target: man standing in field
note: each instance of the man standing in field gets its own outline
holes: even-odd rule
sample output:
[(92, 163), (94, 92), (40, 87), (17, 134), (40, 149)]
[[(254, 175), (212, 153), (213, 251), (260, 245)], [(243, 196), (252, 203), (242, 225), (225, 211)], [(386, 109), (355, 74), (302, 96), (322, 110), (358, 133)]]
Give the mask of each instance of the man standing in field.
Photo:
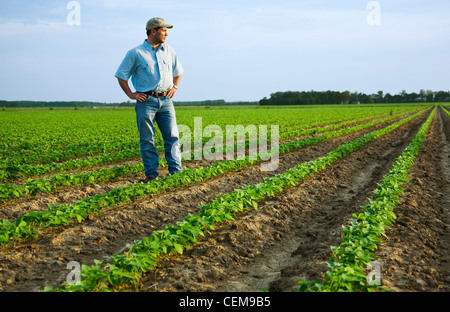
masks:
[[(154, 143), (155, 130), (154, 123), (157, 123), (164, 141), (165, 155), (168, 166), (169, 174), (174, 174), (181, 171), (181, 155), (178, 130), (172, 98), (176, 93), (183, 69), (173, 48), (165, 43), (168, 34), (166, 30), (171, 29), (174, 25), (167, 24), (164, 19), (155, 17), (149, 20), (146, 25), (147, 39), (140, 45), (128, 52), (119, 67), (115, 75), (121, 88), (130, 99), (136, 100), (135, 109), (138, 129), (140, 137), (140, 148), (146, 179), (142, 182), (146, 183), (155, 179), (158, 175), (159, 158)], [(130, 77), (136, 92), (132, 92), (128, 84)]]

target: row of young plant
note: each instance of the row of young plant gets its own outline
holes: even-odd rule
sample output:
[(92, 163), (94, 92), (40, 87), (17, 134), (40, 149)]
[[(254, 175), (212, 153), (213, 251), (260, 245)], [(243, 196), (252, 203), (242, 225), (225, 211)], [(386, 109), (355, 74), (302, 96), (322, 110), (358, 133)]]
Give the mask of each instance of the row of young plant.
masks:
[[(83, 158), (72, 159), (64, 162), (58, 163), (54, 162), (46, 164), (29, 164), (9, 165), (4, 167), (0, 172), (0, 181), (4, 182), (9, 181), (39, 176), (55, 172), (60, 172), (77, 170), (85, 168), (108, 164), (113, 164), (125, 160), (133, 159), (140, 156), (140, 152), (139, 149), (127, 149), (116, 152), (103, 154), (98, 156)], [(159, 153), (163, 150), (160, 148)]]
[[(0, 181), (5, 182), (20, 179), (24, 179), (56, 172), (78, 170), (84, 168), (108, 164), (112, 164), (119, 161), (132, 159), (140, 156), (140, 150), (136, 146), (137, 143), (128, 142), (114, 143), (109, 142), (101, 144), (93, 144), (99, 148), (103, 148), (103, 153), (99, 155), (73, 159), (68, 158), (82, 156), (86, 148), (80, 148), (72, 147), (72, 149), (67, 151), (53, 151), (50, 155), (44, 154), (37, 156), (29, 155), (30, 152), (20, 154), (20, 156), (13, 157), (0, 161)], [(327, 131), (341, 127), (350, 124), (357, 123), (374, 117), (363, 117), (344, 122), (337, 125), (331, 125), (323, 128), (326, 129), (304, 129), (305, 125), (288, 130), (280, 134), (280, 139), (286, 139), (294, 136), (305, 135), (313, 133), (320, 133), (317, 131)], [(162, 139), (158, 131), (158, 135), (155, 141), (158, 152), (163, 152), (163, 148)], [(305, 127), (314, 127), (318, 124), (314, 123)], [(204, 138), (203, 144), (209, 139)], [(109, 147), (105, 150), (105, 146)]]
[[(97, 194), (79, 201), (74, 204), (52, 204), (48, 210), (30, 212), (12, 221), (5, 219), (0, 223), (0, 246), (26, 238), (36, 238), (44, 229), (60, 227), (73, 222), (83, 222), (90, 214), (98, 214), (104, 209), (115, 207), (133, 202), (142, 197), (156, 194), (163, 191), (171, 191), (190, 184), (206, 180), (226, 172), (235, 171), (260, 162), (265, 158), (258, 154), (254, 156), (247, 156), (243, 159), (219, 162), (205, 168), (201, 167), (194, 169), (186, 168), (179, 173), (162, 179), (157, 179), (148, 184), (138, 183), (116, 188), (105, 194)], [(343, 129), (321, 135), (287, 143), (279, 146), (279, 155), (314, 144), (318, 143), (332, 137), (360, 130), (368, 125), (360, 125), (353, 129)], [(419, 112), (390, 125), (397, 127), (424, 112)]]
[(112, 142), (95, 142), (74, 144), (64, 149), (57, 149), (52, 146), (43, 145), (31, 150), (19, 150), (13, 153), (4, 152), (0, 161), (0, 170), (10, 166), (25, 164), (31, 165), (32, 164), (49, 164), (55, 162), (63, 162), (71, 159), (83, 157), (91, 157), (124, 150), (135, 148), (138, 140), (131, 142), (129, 138), (128, 141), (119, 142), (119, 140)]
[(450, 113), (445, 107), (441, 106), (440, 106), (444, 112), (445, 113), (450, 117)]
[[(394, 211), (396, 207), (400, 202), (400, 197), (403, 193), (403, 187), (408, 181), (408, 174), (421, 147), (436, 110), (436, 106), (425, 123), (424, 123), (408, 146), (394, 162), (390, 170), (383, 178), (374, 191), (374, 195), (358, 214), (354, 214), (350, 225), (343, 227), (342, 243), (338, 246), (331, 247), (332, 256), (328, 263), (328, 269), (324, 276), (322, 281), (299, 281), (299, 291), (320, 292), (353, 292), (384, 291), (381, 283), (376, 283), (365, 273), (370, 262), (376, 258), (372, 251), (377, 250), (377, 245), (382, 242), (381, 237), (385, 236), (385, 230), (393, 224), (396, 217)], [(372, 278), (377, 277), (373, 274)]]
[[(23, 184), (5, 183), (0, 185), (0, 203), (5, 203), (12, 199), (17, 199), (25, 197), (33, 196), (41, 192), (52, 192), (65, 187), (69, 187), (99, 183), (109, 181), (114, 181), (120, 178), (131, 176), (138, 174), (143, 171), (143, 166), (140, 162), (134, 165), (126, 164), (109, 168), (104, 168), (87, 172), (72, 174), (61, 173), (48, 178), (29, 179)], [(374, 125), (380, 123), (388, 121), (398, 117), (397, 115), (387, 117), (373, 120), (371, 122), (345, 129), (339, 130), (318, 136), (316, 140), (320, 141), (326, 139), (339, 135), (351, 133)], [(317, 134), (347, 125), (347, 121), (336, 125), (326, 126), (322, 128), (309, 129), (303, 130), (303, 134)], [(166, 164), (165, 158), (160, 158), (160, 166), (165, 168)], [(188, 159), (195, 159), (192, 152)], [(304, 139), (304, 141), (311, 142), (311, 139)], [(246, 148), (249, 144), (249, 141), (246, 141)], [(238, 143), (234, 143), (235, 150)], [(267, 139), (269, 143), (271, 138)], [(296, 136), (299, 134), (296, 131)], [(362, 121), (358, 119), (357, 122)]]
[[(312, 161), (302, 163), (282, 174), (269, 178), (258, 184), (247, 186), (216, 198), (212, 203), (201, 206), (199, 213), (194, 215), (190, 214), (181, 221), (162, 230), (156, 231), (150, 236), (136, 241), (128, 246), (128, 251), (123, 254), (116, 254), (112, 256), (111, 262), (107, 263), (95, 260), (95, 266), (82, 265), (81, 281), (75, 284), (63, 283), (56, 291), (108, 291), (120, 290), (121, 286), (131, 284), (137, 285), (144, 274), (156, 267), (160, 259), (165, 258), (171, 253), (176, 252), (182, 254), (184, 250), (189, 249), (198, 241), (199, 236), (203, 236), (213, 230), (215, 224), (233, 220), (238, 213), (244, 210), (258, 207), (258, 203), (262, 200), (276, 195), (280, 192), (296, 185), (309, 176), (327, 168), (341, 158), (360, 148), (375, 139), (387, 134), (406, 122), (405, 118), (382, 129), (371, 132), (359, 138), (341, 145), (324, 156)], [(49, 287), (45, 287), (44, 291), (55, 291)]]
[[(311, 135), (314, 135), (325, 132), (330, 131), (351, 125), (355, 125), (369, 120), (373, 120), (373, 121), (383, 117), (377, 116), (367, 116), (359, 118), (344, 121), (320, 127), (303, 128), (290, 130), (283, 133), (279, 135), (280, 140), (288, 139), (292, 137)], [(405, 112), (401, 112), (394, 115), (387, 116), (389, 117), (384, 116), (384, 118), (395, 118), (405, 114)]]

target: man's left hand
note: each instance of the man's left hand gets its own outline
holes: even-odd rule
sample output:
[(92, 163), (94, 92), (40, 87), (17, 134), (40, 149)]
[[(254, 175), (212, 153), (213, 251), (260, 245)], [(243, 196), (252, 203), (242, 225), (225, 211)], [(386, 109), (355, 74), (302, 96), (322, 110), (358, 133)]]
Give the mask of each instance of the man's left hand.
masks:
[(168, 91), (167, 95), (169, 98), (173, 98), (173, 97), (175, 94), (177, 90), (177, 88), (173, 87)]

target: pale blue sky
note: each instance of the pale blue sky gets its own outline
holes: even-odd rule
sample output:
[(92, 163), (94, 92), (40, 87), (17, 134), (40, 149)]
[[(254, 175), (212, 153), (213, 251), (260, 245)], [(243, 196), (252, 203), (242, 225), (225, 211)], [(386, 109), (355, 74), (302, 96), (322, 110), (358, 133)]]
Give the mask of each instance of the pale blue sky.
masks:
[(450, 0), (380, 0), (380, 25), (369, 25), (367, 18), (376, 13), (365, 0), (317, 0), (313, 1), (223, 0), (172, 0), (160, 1), (138, 0), (79, 0), (81, 25), (67, 25), (67, 16), (71, 11), (66, 0), (0, 0), (0, 100), (19, 100), (123, 102), (128, 100), (117, 84), (114, 73), (128, 50), (142, 43), (145, 38), (145, 23), (153, 16), (162, 17), (174, 25), (166, 42), (174, 47), (185, 69), (175, 100), (182, 101), (221, 99), (228, 101), (256, 101), (277, 91), (328, 90), (375, 93), (379, 90), (396, 94), (402, 91), (417, 92), (421, 89), (450, 91), (450, 17)]

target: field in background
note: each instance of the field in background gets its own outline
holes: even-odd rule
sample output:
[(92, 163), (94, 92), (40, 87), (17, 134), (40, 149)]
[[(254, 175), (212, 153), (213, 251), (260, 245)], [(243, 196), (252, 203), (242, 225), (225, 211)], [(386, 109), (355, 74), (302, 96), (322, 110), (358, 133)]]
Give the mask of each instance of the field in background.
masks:
[[(147, 185), (138, 182), (144, 178), (134, 108), (22, 109), (0, 111), (0, 256), (0, 289), (4, 291), (37, 291), (45, 288), (92, 291), (103, 289), (127, 291), (289, 291), (314, 280), (326, 283), (336, 246), (345, 243), (343, 228), (352, 231), (353, 218), (361, 212), (397, 158), (411, 144), (418, 146), (417, 155), (411, 156), (411, 168), (401, 172), (409, 178), (400, 187), (403, 193), (396, 196), (395, 220), (386, 232), (386, 239), (375, 243), (377, 249), (359, 246), (354, 254), (365, 253), (351, 267), (356, 273), (346, 280), (340, 276), (339, 283), (345, 285), (363, 281), (373, 271), (365, 266), (374, 259), (380, 268), (381, 283), (376, 290), (389, 289), (408, 291), (448, 291), (448, 231), (450, 118), (445, 104), (392, 104), (386, 105), (338, 105), (266, 107), (176, 107), (177, 123), (189, 127), (194, 142), (195, 118), (201, 117), (202, 132), (209, 124), (224, 129), (230, 125), (279, 126), (279, 166), (273, 171), (261, 171), (261, 159), (185, 160), (181, 174), (167, 176), (162, 139), (158, 130), (155, 139), (161, 158), (160, 178)], [(67, 268), (69, 263), (82, 265), (83, 274), (74, 274)], [(68, 276), (73, 277), (74, 285), (68, 285)], [(210, 138), (203, 136), (203, 145)], [(417, 137), (421, 130), (424, 138)]]

